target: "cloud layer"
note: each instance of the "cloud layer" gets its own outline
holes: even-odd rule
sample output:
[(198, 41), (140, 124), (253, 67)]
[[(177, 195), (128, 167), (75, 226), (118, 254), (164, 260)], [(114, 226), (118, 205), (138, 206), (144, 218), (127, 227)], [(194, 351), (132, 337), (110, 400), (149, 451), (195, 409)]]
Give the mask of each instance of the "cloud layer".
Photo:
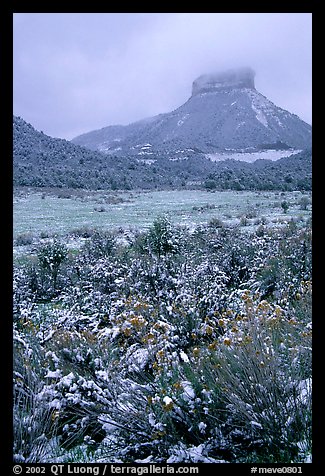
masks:
[(277, 105), (294, 113), (311, 124), (311, 109), (312, 79), (311, 14), (305, 13), (137, 13), (78, 14), (28, 13), (14, 15), (14, 113), (21, 116), (35, 127), (52, 136), (70, 139), (81, 133), (113, 124), (125, 124), (177, 108), (189, 98), (193, 80), (202, 74), (215, 72), (250, 65), (256, 72), (255, 85), (258, 90)]

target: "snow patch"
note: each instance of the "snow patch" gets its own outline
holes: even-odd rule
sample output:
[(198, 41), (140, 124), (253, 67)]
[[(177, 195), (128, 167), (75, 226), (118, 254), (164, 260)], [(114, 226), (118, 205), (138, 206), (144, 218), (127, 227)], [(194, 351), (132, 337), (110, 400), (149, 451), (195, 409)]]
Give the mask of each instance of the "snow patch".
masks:
[(184, 390), (183, 395), (182, 393), (183, 398), (187, 400), (191, 400), (195, 398), (195, 393), (193, 388), (190, 382), (186, 380), (183, 380), (181, 383)]
[(60, 384), (61, 382), (61, 385), (67, 388), (69, 388), (70, 387), (72, 383), (75, 378), (75, 376), (71, 371), (70, 373), (62, 378)]
[(251, 421), (251, 423), (250, 421), (251, 425), (261, 429), (263, 429), (262, 425), (259, 423), (255, 421)]
[(236, 131), (237, 130), (241, 127), (245, 125), (245, 121), (241, 121), (236, 127)]
[(262, 110), (257, 107), (256, 106), (252, 101), (252, 108), (256, 115), (257, 120), (262, 124), (264, 125), (262, 126), (268, 127), (268, 123), (266, 118)]
[[(155, 164), (154, 163), (158, 160), (154, 159), (136, 159), (138, 163), (143, 163), (149, 165)], [(139, 155), (144, 155), (140, 153)], [(145, 154), (148, 155), (148, 154), (149, 153)]]
[(187, 447), (182, 443), (172, 448), (173, 453), (166, 461), (168, 464), (173, 463), (189, 462), (198, 463), (226, 463), (226, 461), (213, 458), (208, 455), (208, 451), (204, 443), (197, 446), (193, 446)]
[(198, 426), (199, 430), (201, 433), (205, 433), (205, 431), (207, 427), (207, 426), (204, 422), (200, 422)]
[(189, 359), (187, 355), (184, 351), (181, 351), (180, 354), (180, 356), (183, 362), (188, 363), (189, 363)]
[(169, 160), (174, 162), (179, 161), (181, 161), (188, 160), (188, 156), (183, 156), (185, 157), (170, 158)]
[(45, 378), (61, 378), (62, 374), (61, 370), (51, 371), (49, 370), (45, 376)]
[(170, 397), (166, 396), (163, 398), (163, 402), (164, 402), (166, 406), (174, 403), (173, 402), (173, 401)]
[(253, 152), (237, 152), (217, 153), (207, 154), (206, 157), (207, 158), (214, 162), (229, 160), (234, 160), (247, 162), (252, 163), (259, 159), (266, 160), (276, 161), (282, 158), (297, 154), (301, 152), (301, 150), (293, 149), (280, 150), (274, 149), (269, 149)]
[(251, 106), (256, 115), (257, 120), (261, 123), (266, 127), (269, 127), (266, 115), (267, 116), (272, 116), (272, 118), (277, 117), (277, 114), (274, 114), (275, 110), (274, 111), (275, 107), (273, 103), (263, 96), (248, 88), (246, 91), (251, 100)]
[(143, 370), (143, 369), (147, 363), (149, 358), (149, 351), (146, 349), (142, 349), (142, 348), (134, 350), (135, 349), (130, 348), (130, 349), (127, 356), (127, 361), (129, 365), (129, 371), (133, 371), (137, 372)]
[(186, 114), (177, 122), (177, 126), (181, 126), (188, 117), (190, 114)]
[(312, 382), (311, 378), (309, 378), (304, 380), (303, 380), (299, 383), (298, 387), (300, 392), (300, 400), (302, 404), (306, 404), (308, 401), (311, 395), (312, 389)]

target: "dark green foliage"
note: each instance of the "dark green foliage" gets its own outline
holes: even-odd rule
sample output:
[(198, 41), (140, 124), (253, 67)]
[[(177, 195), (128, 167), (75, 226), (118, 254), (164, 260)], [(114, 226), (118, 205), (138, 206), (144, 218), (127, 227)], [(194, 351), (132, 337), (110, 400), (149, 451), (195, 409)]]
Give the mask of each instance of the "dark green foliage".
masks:
[(37, 254), (41, 271), (49, 275), (52, 281), (52, 285), (54, 292), (57, 288), (57, 282), (59, 269), (63, 262), (67, 259), (68, 251), (67, 247), (63, 244), (55, 240), (45, 245), (40, 248)]
[(147, 239), (146, 240), (148, 248), (151, 252), (159, 257), (164, 255), (177, 253), (179, 249), (178, 237), (170, 221), (165, 217), (160, 217), (155, 220), (147, 235)]
[[(110, 256), (114, 251), (116, 247), (116, 237), (112, 233), (106, 232), (94, 231), (89, 237), (89, 241), (86, 242), (85, 248), (86, 252), (93, 258), (91, 259), (96, 259)], [(85, 236), (85, 231), (81, 236)]]
[(306, 196), (302, 196), (299, 202), (302, 210), (307, 210), (308, 206), (312, 204), (311, 203), (310, 199)]
[(289, 204), (287, 201), (282, 201), (281, 203), (281, 207), (283, 210), (285, 214), (288, 210), (290, 205)]
[(193, 149), (185, 160), (169, 160), (168, 155), (150, 156), (150, 160), (154, 160), (155, 164), (144, 163), (133, 157), (119, 157), (112, 155), (107, 155), (78, 146), (66, 140), (52, 138), (35, 130), (32, 126), (19, 117), (14, 117), (13, 130), (14, 137), (13, 148), (13, 181), (15, 186), (52, 187), (95, 190), (100, 189), (120, 190), (170, 188), (204, 188), (211, 191), (216, 190), (311, 190), (311, 150), (273, 162), (266, 160), (261, 160), (251, 163), (229, 160), (218, 162), (208, 161), (200, 151)]
[(301, 190), (311, 191), (312, 185), (312, 168), (311, 151), (304, 151), (304, 152), (272, 162), (267, 160), (258, 160), (252, 163), (248, 163), (231, 160), (216, 163), (216, 170), (209, 174), (205, 184), (206, 188), (213, 190), (223, 190), (227, 189), (242, 190), (282, 190), (286, 191)]
[(216, 181), (211, 179), (207, 179), (204, 183), (204, 185), (206, 189), (211, 191), (212, 190), (216, 190), (217, 188), (217, 183)]
[(22, 246), (31, 245), (33, 242), (33, 235), (30, 233), (25, 233), (18, 235), (15, 241), (16, 242), (16, 246)]

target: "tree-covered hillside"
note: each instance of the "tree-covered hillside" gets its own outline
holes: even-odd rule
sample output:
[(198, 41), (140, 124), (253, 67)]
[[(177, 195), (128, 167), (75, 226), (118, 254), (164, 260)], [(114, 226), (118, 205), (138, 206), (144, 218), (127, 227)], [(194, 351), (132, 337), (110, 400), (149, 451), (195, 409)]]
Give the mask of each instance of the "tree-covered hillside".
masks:
[(145, 177), (141, 165), (133, 160), (126, 160), (122, 158), (109, 157), (75, 145), (68, 141), (60, 139), (55, 139), (35, 130), (32, 126), (19, 117), (14, 117), (13, 128), (14, 185), (43, 187), (47, 186), (81, 188), (93, 189), (106, 188), (110, 189), (119, 188), (123, 189), (129, 187), (128, 178), (131, 170), (135, 180), (140, 184)]
[(246, 190), (311, 190), (311, 151), (306, 151), (274, 162), (262, 160), (251, 163), (235, 161), (213, 162), (209, 160), (200, 152), (192, 151), (185, 160), (172, 160), (165, 156), (150, 156), (150, 161), (129, 157), (120, 157), (102, 154), (73, 144), (65, 140), (52, 138), (36, 130), (21, 118), (14, 116), (13, 127), (13, 186), (62, 187), (93, 189), (156, 189), (204, 187), (208, 189), (223, 190), (227, 189)]
[(304, 152), (280, 159), (274, 162), (267, 160), (257, 160), (253, 163), (249, 163), (230, 160), (218, 163), (216, 171), (209, 174), (204, 184), (207, 189), (214, 189), (218, 190), (223, 189), (246, 190), (280, 190), (284, 191), (301, 190), (312, 190), (312, 155), (311, 151), (304, 151)]

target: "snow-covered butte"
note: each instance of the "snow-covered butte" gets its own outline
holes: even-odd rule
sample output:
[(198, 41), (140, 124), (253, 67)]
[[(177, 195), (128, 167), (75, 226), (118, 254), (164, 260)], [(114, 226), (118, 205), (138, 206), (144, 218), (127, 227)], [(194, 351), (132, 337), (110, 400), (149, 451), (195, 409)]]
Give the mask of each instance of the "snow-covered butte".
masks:
[(250, 88), (255, 89), (254, 79), (255, 73), (252, 69), (248, 67), (241, 68), (228, 70), (224, 72), (220, 72), (212, 74), (206, 74), (202, 75), (193, 82), (192, 89), (192, 96), (204, 92), (209, 92), (217, 90), (226, 89), (246, 88)]
[(73, 143), (119, 156), (150, 154), (154, 159), (156, 155), (173, 159), (178, 150), (193, 151), (192, 155), (220, 154), (230, 149), (236, 153), (249, 148), (259, 151), (270, 149), (280, 150), (279, 143), (284, 151), (288, 149), (299, 150), (310, 148), (312, 139), (312, 127), (297, 116), (275, 105), (255, 88), (254, 78), (255, 74), (252, 68), (247, 67), (215, 73), (202, 75), (193, 81), (192, 95), (186, 102), (171, 112), (165, 113), (124, 126), (109, 126), (99, 130), (87, 133), (73, 139)]

